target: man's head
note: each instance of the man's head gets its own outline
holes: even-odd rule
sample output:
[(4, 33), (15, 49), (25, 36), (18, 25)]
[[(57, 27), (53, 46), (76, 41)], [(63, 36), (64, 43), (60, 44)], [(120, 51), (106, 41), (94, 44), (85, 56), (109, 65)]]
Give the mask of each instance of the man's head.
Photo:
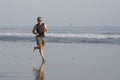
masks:
[(38, 22), (42, 22), (42, 17), (38, 17), (37, 20)]

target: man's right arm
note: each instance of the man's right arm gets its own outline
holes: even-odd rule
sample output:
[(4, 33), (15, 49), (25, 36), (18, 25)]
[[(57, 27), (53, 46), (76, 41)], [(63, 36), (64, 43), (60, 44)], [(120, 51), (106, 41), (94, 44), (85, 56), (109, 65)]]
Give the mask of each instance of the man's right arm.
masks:
[(39, 35), (36, 30), (36, 26), (35, 25), (32, 31), (32, 33), (36, 35), (37, 37)]

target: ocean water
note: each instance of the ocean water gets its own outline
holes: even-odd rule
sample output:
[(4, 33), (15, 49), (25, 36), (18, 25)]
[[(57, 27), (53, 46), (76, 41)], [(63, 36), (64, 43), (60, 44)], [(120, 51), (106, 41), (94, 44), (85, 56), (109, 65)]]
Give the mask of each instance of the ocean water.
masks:
[[(106, 27), (87, 27), (71, 26), (63, 26), (65, 27), (57, 26), (52, 26), (48, 27), (49, 31), (47, 35), (46, 36), (46, 40), (47, 42), (64, 43), (99, 43), (116, 44), (120, 44), (120, 27), (108, 27), (110, 26)], [(26, 41), (31, 42), (35, 41), (35, 36), (36, 35), (32, 34), (32, 28), (34, 27), (0, 27), (0, 41)]]
[[(40, 75), (43, 75), (43, 80), (49, 80), (47, 79), (54, 80), (72, 80), (76, 79), (83, 80), (119, 80), (120, 78), (119, 73), (120, 75), (120, 68), (119, 70), (120, 64), (120, 57), (119, 59), (120, 53), (120, 45), (119, 47), (120, 41), (120, 28), (118, 27), (75, 27), (71, 26), (63, 27), (58, 26), (50, 27), (48, 25), (49, 32), (46, 37), (46, 39), (48, 43), (45, 47), (45, 51), (46, 62), (43, 68), (41, 62), (41, 58), (39, 54), (39, 51), (37, 49), (34, 53), (33, 50), (35, 40), (35, 36), (36, 35), (32, 34), (32, 28), (34, 27), (13, 27), (15, 28), (7, 27), (1, 27), (0, 30), (0, 52), (1, 50), (0, 59), (0, 80), (36, 80), (40, 79)], [(42, 66), (43, 69), (41, 69)], [(71, 44), (74, 43), (76, 44)]]

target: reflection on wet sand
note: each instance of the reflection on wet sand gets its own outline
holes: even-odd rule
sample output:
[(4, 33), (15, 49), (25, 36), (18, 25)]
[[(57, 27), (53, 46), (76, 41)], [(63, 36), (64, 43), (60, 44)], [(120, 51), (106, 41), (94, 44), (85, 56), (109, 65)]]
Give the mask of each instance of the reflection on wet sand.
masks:
[(43, 63), (41, 64), (39, 69), (35, 69), (37, 68), (33, 67), (33, 75), (35, 76), (35, 80), (44, 80), (44, 68), (45, 62), (41, 62)]

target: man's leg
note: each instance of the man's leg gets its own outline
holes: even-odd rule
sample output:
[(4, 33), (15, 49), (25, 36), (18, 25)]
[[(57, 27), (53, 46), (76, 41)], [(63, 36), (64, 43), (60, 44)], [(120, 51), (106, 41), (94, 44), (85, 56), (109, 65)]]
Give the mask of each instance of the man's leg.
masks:
[(42, 45), (39, 46), (39, 51), (42, 58), (43, 62), (45, 62), (45, 59), (43, 50), (44, 46)]
[[(40, 41), (39, 43), (39, 37), (36, 36), (36, 44), (39, 45)], [(35, 46), (33, 50), (34, 51), (37, 49), (39, 49), (39, 47), (40, 46)]]
[(33, 50), (34, 51), (37, 49), (39, 49), (39, 47), (35, 46)]

